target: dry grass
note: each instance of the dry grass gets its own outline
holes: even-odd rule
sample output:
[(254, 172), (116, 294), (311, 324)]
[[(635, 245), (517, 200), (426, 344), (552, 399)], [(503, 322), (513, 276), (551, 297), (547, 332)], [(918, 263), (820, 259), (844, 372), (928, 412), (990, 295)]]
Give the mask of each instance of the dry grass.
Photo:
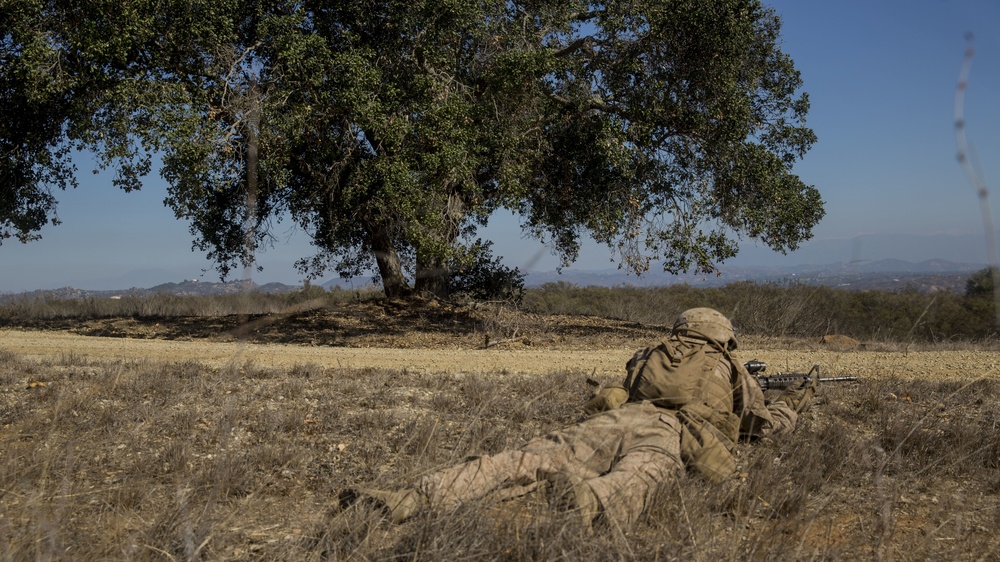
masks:
[(590, 315), (636, 322), (649, 325), (670, 325), (681, 311), (696, 306), (708, 306), (718, 310), (730, 318), (740, 333), (759, 336), (817, 338), (824, 335), (841, 334), (866, 341), (899, 342), (914, 344), (965, 341), (980, 342), (997, 339), (997, 323), (990, 303), (977, 295), (968, 296), (948, 291), (924, 294), (912, 289), (893, 291), (870, 290), (854, 291), (836, 288), (785, 283), (736, 282), (720, 288), (696, 288), (685, 285), (643, 288), (629, 287), (579, 287), (563, 283), (552, 283), (527, 291), (524, 301), (524, 309), (545, 314)]
[(308, 364), (279, 372), (242, 364), (214, 370), (195, 363), (90, 363), (77, 355), (40, 365), (0, 350), (0, 539), (2, 560), (442, 560), (659, 560), (997, 558), (1000, 544), (992, 531), (1000, 520), (999, 384), (879, 380), (853, 386), (829, 386), (793, 437), (740, 447), (741, 479), (734, 488), (714, 488), (692, 477), (663, 485), (654, 508), (631, 530), (599, 528), (591, 534), (548, 508), (535, 496), (497, 505), (472, 503), (455, 512), (428, 513), (395, 528), (367, 509), (338, 510), (333, 499), (342, 487), (364, 484), (386, 487), (404, 486), (427, 470), (523, 443), (531, 437), (577, 419), (576, 408), (587, 395), (584, 371), (547, 377), (438, 375), (382, 370), (335, 370)]

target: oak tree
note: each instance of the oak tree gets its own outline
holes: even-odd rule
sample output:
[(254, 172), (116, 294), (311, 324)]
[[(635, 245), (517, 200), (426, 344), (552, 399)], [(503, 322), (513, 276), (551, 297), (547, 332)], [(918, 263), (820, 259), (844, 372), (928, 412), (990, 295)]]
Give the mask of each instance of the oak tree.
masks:
[[(797, 248), (824, 214), (820, 195), (792, 172), (816, 138), (805, 122), (809, 102), (791, 59), (780, 50), (780, 20), (757, 0), (639, 0), (614, 4), (584, 0), (370, 0), (128, 2), (32, 0), (28, 9), (3, 8), (0, 97), (50, 119), (0, 132), (6, 199), (0, 199), (0, 223), (29, 238), (55, 209), (51, 193), (37, 186), (73, 184), (64, 148), (68, 140), (97, 151), (119, 172), (123, 187), (135, 189), (153, 154), (162, 155), (162, 174), (169, 182), (168, 206), (190, 223), (196, 246), (215, 260), (221, 272), (251, 263), (282, 220), (289, 219), (309, 234), (317, 252), (298, 262), (313, 277), (332, 268), (345, 276), (376, 269), (389, 296), (403, 295), (413, 288), (444, 294), (452, 268), (476, 262), (474, 232), (499, 208), (520, 212), (525, 232), (548, 241), (567, 265), (577, 257), (583, 235), (613, 248), (622, 266), (639, 274), (659, 260), (667, 271), (708, 270), (735, 253), (740, 238), (758, 239), (779, 252)], [(36, 72), (57, 59), (66, 75), (58, 87), (24, 86), (18, 74)], [(109, 28), (121, 30), (112, 40), (100, 33)]]

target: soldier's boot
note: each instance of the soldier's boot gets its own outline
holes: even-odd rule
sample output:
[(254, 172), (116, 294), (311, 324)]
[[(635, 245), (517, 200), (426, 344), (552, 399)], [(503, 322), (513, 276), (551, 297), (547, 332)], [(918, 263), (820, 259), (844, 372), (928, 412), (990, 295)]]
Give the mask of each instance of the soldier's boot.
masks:
[(345, 509), (357, 503), (365, 504), (384, 512), (394, 524), (399, 524), (411, 518), (427, 507), (427, 499), (415, 489), (389, 490), (384, 490), (361, 488), (344, 489), (339, 496), (340, 508)]
[(593, 490), (582, 478), (567, 472), (556, 472), (543, 475), (548, 484), (548, 496), (550, 504), (557, 509), (577, 514), (585, 526), (591, 526), (600, 514), (601, 510), (601, 504)]

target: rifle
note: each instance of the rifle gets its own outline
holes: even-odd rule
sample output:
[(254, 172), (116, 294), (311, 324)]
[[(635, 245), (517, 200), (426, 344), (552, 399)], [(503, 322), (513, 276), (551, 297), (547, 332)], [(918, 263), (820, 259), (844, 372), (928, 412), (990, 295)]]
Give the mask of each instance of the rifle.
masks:
[(766, 370), (766, 363), (756, 360), (752, 360), (744, 363), (745, 368), (756, 380), (764, 391), (775, 389), (780, 390), (788, 388), (797, 384), (803, 380), (811, 382), (815, 376), (818, 383), (858, 381), (858, 377), (852, 376), (830, 377), (820, 377), (819, 370), (819, 365), (815, 365), (806, 373), (778, 373), (772, 376), (765, 376), (761, 374)]

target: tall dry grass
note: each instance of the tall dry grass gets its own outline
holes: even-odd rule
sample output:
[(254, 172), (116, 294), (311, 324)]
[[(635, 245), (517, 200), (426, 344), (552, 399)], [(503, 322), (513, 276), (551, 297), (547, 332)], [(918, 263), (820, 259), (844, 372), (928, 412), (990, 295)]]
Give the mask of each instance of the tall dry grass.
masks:
[(969, 385), (889, 379), (821, 389), (821, 399), (790, 438), (739, 446), (740, 478), (730, 487), (713, 487), (692, 476), (663, 484), (649, 513), (632, 529), (583, 529), (572, 519), (549, 510), (543, 497), (531, 496), (500, 504), (472, 502), (454, 511), (425, 513), (396, 527), (368, 508), (337, 509), (336, 492), (348, 486), (402, 487), (435, 468), (521, 444), (536, 435), (579, 419), (578, 408), (589, 392), (583, 372), (543, 376), (432, 374), (370, 369), (344, 370), (305, 365), (278, 372), (243, 363), (216, 370), (196, 363), (94, 363), (75, 355), (40, 364), (0, 351), (0, 528), (1, 560), (683, 560), (991, 559), (1000, 556), (1000, 541), (993, 531), (1000, 520), (999, 384), (987, 380)]
[(54, 298), (30, 294), (5, 296), (0, 302), (0, 320), (9, 323), (29, 323), (55, 319), (67, 319), (82, 320), (118, 317), (212, 317), (232, 315), (253, 315), (278, 314), (303, 303), (315, 301), (323, 305), (334, 305), (376, 298), (378, 293), (374, 289), (356, 290), (338, 290), (327, 291), (315, 285), (290, 293), (274, 294), (252, 291), (218, 295), (173, 295), (168, 293), (144, 294), (126, 294), (118, 298), (88, 296), (83, 298)]
[(856, 291), (803, 284), (738, 282), (718, 288), (697, 288), (685, 285), (649, 288), (627, 287), (581, 287), (565, 283), (550, 283), (526, 292), (523, 306), (525, 310), (541, 314), (585, 315), (619, 319), (650, 325), (670, 326), (679, 313), (689, 308), (703, 306), (715, 308), (730, 318), (740, 334), (757, 336), (812, 338), (833, 334), (845, 335), (866, 341), (931, 344), (962, 342), (994, 342), (997, 338), (997, 326), (992, 307), (983, 306), (982, 298), (944, 291), (927, 295), (914, 290), (891, 291)]

